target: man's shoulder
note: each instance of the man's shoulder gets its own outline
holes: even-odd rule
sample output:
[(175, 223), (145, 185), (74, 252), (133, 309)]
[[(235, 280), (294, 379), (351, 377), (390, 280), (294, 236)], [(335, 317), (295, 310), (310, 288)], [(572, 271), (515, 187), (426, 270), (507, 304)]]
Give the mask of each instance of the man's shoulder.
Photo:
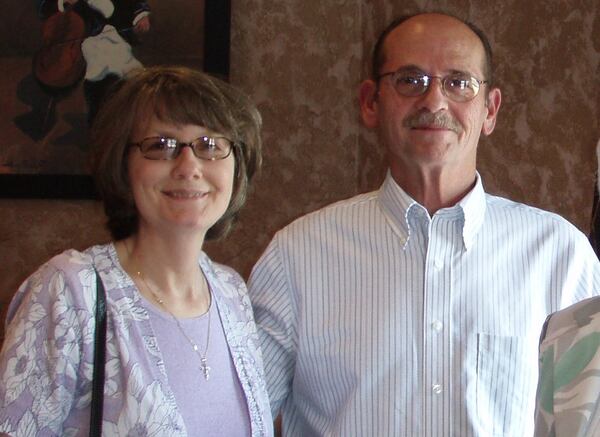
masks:
[(576, 227), (565, 218), (556, 213), (499, 196), (486, 193), (486, 202), (489, 213), (501, 216), (517, 218), (538, 224), (543, 223), (568, 229), (578, 231)]
[(323, 225), (336, 223), (350, 218), (372, 207), (376, 204), (378, 196), (378, 191), (373, 191), (356, 195), (352, 197), (334, 202), (304, 215), (296, 219), (282, 229), (282, 231), (292, 231), (303, 228), (307, 226), (316, 225), (320, 223)]

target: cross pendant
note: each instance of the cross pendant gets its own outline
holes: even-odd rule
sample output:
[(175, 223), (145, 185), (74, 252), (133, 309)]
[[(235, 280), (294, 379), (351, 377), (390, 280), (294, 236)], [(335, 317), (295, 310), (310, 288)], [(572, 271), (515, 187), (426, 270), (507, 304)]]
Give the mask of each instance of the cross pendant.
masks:
[(201, 358), (201, 363), (200, 368), (206, 380), (208, 381), (210, 377), (210, 373), (211, 369), (207, 364), (207, 359), (205, 358)]

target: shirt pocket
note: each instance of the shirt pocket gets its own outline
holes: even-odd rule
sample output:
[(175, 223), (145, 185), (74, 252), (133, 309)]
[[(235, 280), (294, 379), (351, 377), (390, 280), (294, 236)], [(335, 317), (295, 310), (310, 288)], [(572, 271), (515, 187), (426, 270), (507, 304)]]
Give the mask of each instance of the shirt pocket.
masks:
[(476, 417), (474, 418), (481, 435), (516, 437), (520, 437), (531, 434), (533, 422), (533, 416), (537, 378), (537, 349), (535, 339), (529, 340), (525, 337), (511, 336), (503, 336), (480, 333), (475, 338), (475, 402)]

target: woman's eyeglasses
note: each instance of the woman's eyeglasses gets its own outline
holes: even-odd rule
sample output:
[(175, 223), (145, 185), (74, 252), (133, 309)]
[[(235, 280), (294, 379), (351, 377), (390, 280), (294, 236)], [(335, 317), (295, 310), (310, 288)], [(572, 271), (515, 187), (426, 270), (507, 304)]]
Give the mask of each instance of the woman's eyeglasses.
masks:
[(230, 154), (234, 144), (232, 141), (225, 137), (220, 136), (216, 137), (204, 136), (187, 143), (181, 142), (176, 139), (167, 137), (157, 136), (146, 138), (136, 143), (130, 143), (130, 146), (140, 147), (139, 148), (144, 158), (152, 160), (171, 160), (178, 157), (184, 147), (190, 147), (197, 158), (210, 161), (223, 159), (227, 158)]

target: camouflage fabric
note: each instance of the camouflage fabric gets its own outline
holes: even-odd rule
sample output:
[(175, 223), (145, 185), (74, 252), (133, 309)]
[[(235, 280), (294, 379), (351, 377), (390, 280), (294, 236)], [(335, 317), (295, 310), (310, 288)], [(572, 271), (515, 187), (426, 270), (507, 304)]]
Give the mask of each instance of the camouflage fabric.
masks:
[(600, 297), (585, 300), (552, 315), (546, 321), (540, 343), (540, 373), (537, 392), (535, 437), (583, 437), (600, 436)]

